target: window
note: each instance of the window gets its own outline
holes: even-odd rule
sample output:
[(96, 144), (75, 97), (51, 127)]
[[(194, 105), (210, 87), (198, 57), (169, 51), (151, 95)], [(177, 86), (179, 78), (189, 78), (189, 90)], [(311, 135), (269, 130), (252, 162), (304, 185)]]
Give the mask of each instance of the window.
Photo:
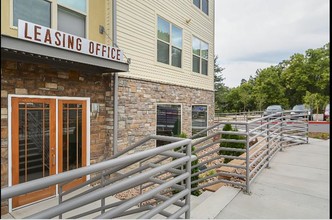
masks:
[(83, 37), (85, 37), (86, 11), (86, 0), (58, 0), (58, 30), (66, 32), (75, 35)]
[(208, 6), (208, 0), (193, 0), (193, 4), (200, 9), (207, 15), (208, 15), (208, 9), (209, 11)]
[[(181, 132), (181, 105), (161, 104), (162, 105), (157, 105), (157, 135), (170, 136), (176, 136), (180, 134)], [(168, 143), (169, 142), (157, 141), (157, 146), (160, 146)]]
[[(194, 135), (203, 130), (207, 128), (207, 106), (205, 105), (193, 105), (192, 108), (192, 135)], [(199, 135), (199, 137), (203, 137), (207, 135), (207, 132), (203, 133), (204, 134)]]
[[(57, 29), (64, 32), (83, 37), (85, 37), (86, 27), (86, 0), (57, 0), (57, 14), (56, 16), (58, 25)], [(13, 25), (16, 26), (18, 25), (18, 19), (20, 19), (47, 27), (51, 27), (51, 1), (41, 0), (13, 0)]]
[(19, 19), (34, 23), (44, 26), (49, 27), (51, 27), (51, 3), (47, 1), (43, 0), (13, 0), (13, 24), (14, 26), (18, 26), (18, 19)]
[(178, 27), (159, 17), (158, 17), (157, 50), (157, 61), (166, 64), (170, 64), (173, 66), (181, 68), (182, 66), (182, 29)]
[(208, 49), (209, 45), (203, 41), (202, 41), (195, 37), (193, 37), (192, 45), (193, 53), (193, 62), (192, 69), (193, 67), (193, 72), (200, 73), (204, 75), (208, 75)]

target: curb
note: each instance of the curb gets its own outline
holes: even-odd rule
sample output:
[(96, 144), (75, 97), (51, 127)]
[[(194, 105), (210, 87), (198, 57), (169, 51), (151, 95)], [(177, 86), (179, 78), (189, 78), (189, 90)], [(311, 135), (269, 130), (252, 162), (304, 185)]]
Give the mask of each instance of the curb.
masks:
[(330, 122), (326, 121), (309, 121), (309, 124), (330, 124)]

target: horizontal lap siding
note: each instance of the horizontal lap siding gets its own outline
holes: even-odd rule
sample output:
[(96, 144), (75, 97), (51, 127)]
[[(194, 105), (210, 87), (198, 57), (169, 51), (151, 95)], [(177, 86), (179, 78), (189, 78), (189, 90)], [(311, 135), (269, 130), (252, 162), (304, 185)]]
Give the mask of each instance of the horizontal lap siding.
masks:
[[(207, 16), (201, 11), (193, 5), (192, 0), (142, 0), (138, 1), (128, 0), (117, 0), (117, 18), (118, 44), (128, 58), (131, 58), (130, 73), (122, 73), (123, 76), (184, 86), (209, 90), (213, 90), (213, 84), (214, 32), (214, 27), (213, 23), (214, 15), (214, 0), (209, 0), (209, 16)], [(157, 31), (157, 15), (158, 15), (183, 29), (182, 68), (176, 68), (169, 65), (164, 65), (156, 61)], [(208, 76), (192, 72), (192, 36), (194, 35), (209, 44), (209, 63)], [(188, 25), (185, 21), (191, 19)]]

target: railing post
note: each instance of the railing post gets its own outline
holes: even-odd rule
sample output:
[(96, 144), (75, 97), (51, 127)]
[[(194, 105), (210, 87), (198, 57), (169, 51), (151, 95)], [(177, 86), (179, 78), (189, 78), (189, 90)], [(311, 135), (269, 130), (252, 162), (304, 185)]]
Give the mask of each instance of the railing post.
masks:
[(269, 168), (270, 156), (270, 118), (268, 118), (267, 121), (267, 128), (266, 126), (267, 132), (267, 140), (266, 138), (267, 142), (267, 153), (268, 155), (267, 160), (267, 164), (266, 168)]
[[(281, 125), (280, 134), (280, 151), (283, 151), (283, 133), (284, 121), (283, 123), (284, 119), (283, 121), (284, 117), (284, 111), (282, 111)], [(286, 124), (287, 126), (287, 122), (286, 120)]]
[[(186, 164), (186, 172), (190, 174), (188, 178), (186, 180), (186, 189), (188, 189), (188, 194), (186, 196), (185, 200), (185, 204), (188, 205), (189, 209), (185, 212), (185, 217), (186, 219), (190, 219), (190, 212), (191, 206), (190, 208), (191, 202), (191, 174), (192, 176), (191, 169), (191, 159), (190, 159), (189, 159)], [(192, 143), (190, 142), (186, 147), (186, 156), (189, 156), (191, 158), (191, 149)]]
[(249, 194), (250, 194), (250, 162), (249, 155), (250, 157), (249, 152), (249, 124), (247, 121), (246, 126), (246, 193)]
[[(142, 195), (142, 184), (140, 184), (139, 187), (139, 195)], [(144, 204), (141, 202), (137, 205), (140, 207)], [(140, 160), (139, 162), (139, 167), (143, 166), (142, 165), (142, 163)], [(141, 173), (143, 172), (138, 172)]]
[[(58, 204), (61, 204), (62, 202), (62, 191), (63, 193), (62, 187), (63, 187), (61, 182), (59, 185), (59, 195)], [(59, 217), (59, 219), (62, 219), (62, 214), (60, 214)]]
[[(101, 214), (105, 213), (105, 197), (104, 197), (102, 198), (101, 199)], [(105, 185), (105, 170), (102, 171), (101, 180), (101, 186), (104, 187)]]
[(310, 116), (307, 111), (308, 116), (307, 119), (309, 120), (306, 120), (306, 142), (308, 145), (309, 141), (309, 124)]

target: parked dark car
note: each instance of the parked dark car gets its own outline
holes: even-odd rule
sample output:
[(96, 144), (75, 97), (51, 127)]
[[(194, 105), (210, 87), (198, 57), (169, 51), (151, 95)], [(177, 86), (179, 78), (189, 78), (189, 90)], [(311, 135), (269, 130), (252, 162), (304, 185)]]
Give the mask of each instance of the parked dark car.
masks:
[(329, 120), (330, 116), (329, 117), (330, 109), (330, 104), (327, 104), (326, 108), (325, 106), (324, 117), (324, 121)]
[(301, 118), (308, 117), (308, 119), (310, 122), (313, 118), (313, 114), (312, 109), (311, 109), (303, 104), (298, 104), (300, 105), (295, 105), (292, 110), (290, 114), (291, 114), (291, 119), (297, 119)]
[(282, 112), (283, 110), (281, 105), (270, 105), (272, 106), (268, 106), (265, 111), (264, 110), (263, 116), (267, 116), (272, 114), (279, 113), (274, 116), (276, 117), (280, 117), (282, 116)]

